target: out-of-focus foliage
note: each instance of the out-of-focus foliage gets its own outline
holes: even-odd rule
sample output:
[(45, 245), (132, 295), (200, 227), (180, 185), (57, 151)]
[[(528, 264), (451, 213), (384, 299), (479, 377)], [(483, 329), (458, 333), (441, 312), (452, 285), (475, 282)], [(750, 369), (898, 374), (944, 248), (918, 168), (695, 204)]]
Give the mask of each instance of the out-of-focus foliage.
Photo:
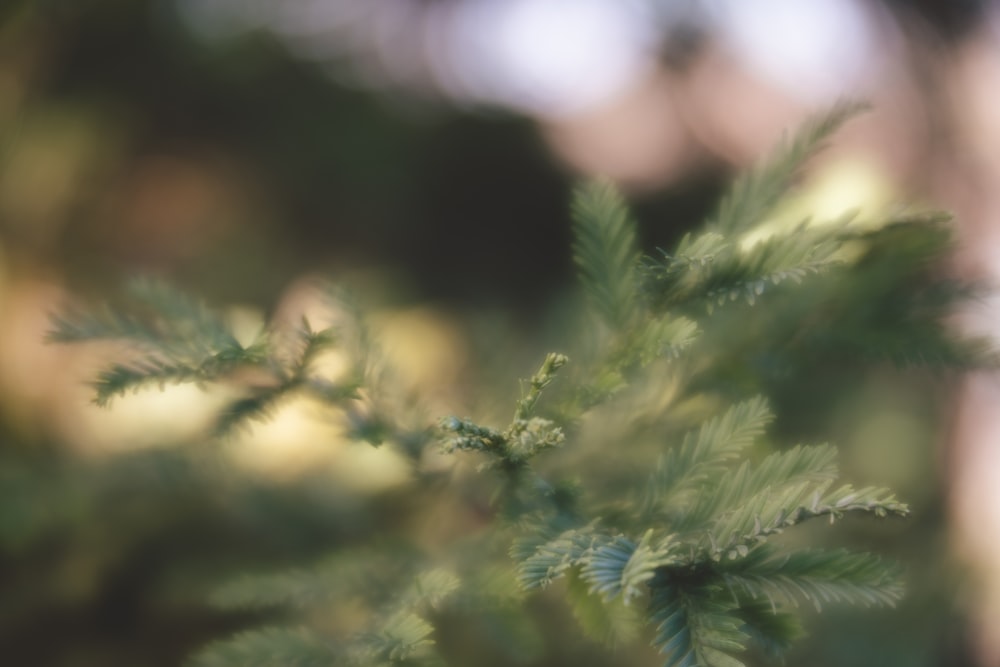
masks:
[[(460, 513), (482, 506), (480, 525), (428, 541), (403, 524), (359, 545), (346, 545), (321, 566), (233, 579), (213, 597), (222, 608), (286, 610), (285, 623), (213, 643), (194, 656), (193, 665), (430, 665), (466, 663), (448, 633), (478, 622), (500, 633), (511, 617), (533, 626), (545, 649), (505, 639), (466, 645), (477, 662), (492, 656), (498, 663), (559, 661), (577, 634), (541, 621), (522, 597), (567, 578), (566, 597), (584, 632), (627, 651), (629, 662), (677, 667), (734, 667), (754, 662), (750, 647), (776, 657), (802, 633), (793, 609), (802, 601), (819, 608), (828, 604), (895, 605), (903, 595), (902, 571), (873, 554), (788, 543), (782, 533), (816, 518), (906, 516), (910, 510), (884, 488), (839, 484), (836, 450), (828, 445), (760, 447), (774, 414), (759, 393), (786, 379), (809, 358), (862, 366), (882, 359), (952, 367), (986, 362), (983, 345), (956, 339), (943, 328), (946, 311), (963, 293), (961, 286), (915, 281), (945, 249), (939, 220), (932, 216), (891, 219), (873, 231), (845, 219), (814, 222), (741, 245), (792, 184), (797, 169), (857, 107), (844, 105), (808, 125), (767, 163), (737, 185), (709, 230), (684, 238), (674, 251), (640, 261), (633, 224), (621, 198), (604, 183), (581, 188), (575, 198), (575, 257), (588, 306), (570, 319), (565, 341), (573, 359), (552, 352), (522, 388), (508, 425), (494, 428), (472, 418), (444, 417), (436, 429), (412, 423), (413, 411), (393, 389), (393, 372), (370, 373), (377, 350), (357, 317), (317, 331), (306, 317), (285, 335), (294, 343), (286, 350), (272, 329), (245, 345), (204, 307), (171, 291), (143, 283), (131, 291), (134, 304), (70, 311), (55, 318), (51, 339), (68, 343), (121, 339), (132, 342), (136, 357), (111, 364), (95, 383), (98, 403), (150, 383), (239, 384), (243, 375), (256, 379), (221, 411), (219, 432), (267, 415), (276, 400), (298, 391), (320, 400), (325, 418), (345, 422), (349, 436), (395, 447), (411, 462), (410, 478), (396, 501), (421, 500), (412, 517), (437, 507)], [(314, 364), (317, 354), (348, 339), (346, 381), (328, 380)], [(481, 462), (475, 473), (440, 461), (439, 454), (473, 453)], [(880, 290), (849, 289), (868, 271), (878, 271)], [(596, 653), (587, 664), (616, 664), (623, 655)], [(660, 659), (636, 647), (636, 636), (648, 638)], [(754, 214), (744, 219), (734, 212), (734, 201)], [(856, 312), (830, 322), (827, 313)], [(425, 445), (438, 438), (441, 453)], [(510, 594), (515, 580), (524, 593)]]
[[(747, 454), (758, 462), (783, 443), (836, 442), (844, 476), (863, 486), (888, 484), (913, 508), (908, 522), (844, 521), (833, 532), (807, 524), (782, 539), (788, 547), (843, 545), (903, 562), (908, 593), (895, 609), (863, 612), (826, 605), (821, 619), (803, 618), (808, 633), (789, 652), (789, 665), (910, 667), (962, 664), (967, 630), (957, 571), (950, 563), (941, 442), (954, 379), (902, 353), (954, 361), (965, 355), (924, 327), (962, 291), (938, 270), (946, 229), (930, 220), (863, 234), (845, 255), (850, 271), (827, 265), (822, 276), (741, 293), (725, 304), (695, 299), (609, 347), (607, 325), (579, 316), (575, 292), (564, 292), (572, 263), (566, 170), (549, 153), (531, 120), (372, 94), (361, 81), (341, 86), (269, 33), (257, 31), (214, 42), (196, 40), (166, 0), (14, 0), (0, 4), (0, 482), (0, 651), (9, 664), (46, 666), (173, 665), (212, 641), (251, 631), (287, 644), (307, 636), (300, 626), (352, 628), (369, 610), (348, 604), (341, 618), (280, 610), (346, 554), (398, 551), (392, 580), (439, 557), (442, 544), (458, 559), (479, 563), (483, 545), (463, 542), (494, 521), (492, 477), (458, 468), (451, 493), (435, 492), (447, 469), (435, 454), (418, 456), (422, 492), (415, 495), (408, 467), (382, 454), (423, 451), (427, 427), (447, 404), (462, 420), (504, 431), (514, 408), (512, 390), (551, 348), (573, 358), (539, 401), (537, 418), (561, 425), (568, 442), (537, 459), (540, 469), (579, 469), (581, 478), (553, 485), (553, 497), (574, 499), (584, 478), (612, 517), (616, 490), (655, 473), (646, 464), (638, 475), (618, 444), (628, 442), (647, 463), (728, 404), (763, 393), (777, 418)], [(299, 317), (286, 320), (247, 369), (197, 351), (181, 367), (210, 391), (183, 393), (146, 388), (114, 399), (108, 412), (68, 389), (99, 378), (91, 365), (106, 349), (37, 348), (63, 285), (95, 297), (112, 292), (132, 303), (121, 277), (153, 272), (213, 302), (240, 303), (217, 314), (247, 356), (267, 314), (285, 307), (282, 289), (303, 275), (330, 266), (336, 276), (363, 269), (360, 291), (379, 295), (365, 303), (407, 315), (381, 341), (410, 340), (407, 360), (424, 375), (380, 383), (408, 428), (371, 418), (386, 412), (365, 393), (333, 425), (288, 435), (287, 414), (314, 416), (326, 400), (300, 385), (267, 404), (274, 419), (253, 422), (208, 445), (220, 404), (232, 402), (241, 416), (300, 367)], [(446, 596), (430, 610), (437, 644), (455, 664), (657, 664), (646, 652), (639, 604), (605, 603), (576, 570), (523, 604), (503, 543), (487, 555), (502, 567), (465, 571), (445, 563), (438, 571), (463, 579), (480, 597)], [(632, 198), (639, 244), (618, 227), (627, 260), (646, 247), (646, 287), (662, 284), (681, 235), (706, 214), (719, 186), (718, 159), (695, 155), (692, 179)], [(743, 239), (726, 239), (726, 272), (690, 273), (691, 295), (757, 275), (784, 257), (746, 266)], [(954, 38), (970, 28), (971, 3), (896, 3), (895, 9), (918, 5)], [(574, 414), (611, 396), (643, 408), (636, 422), (622, 425), (610, 402), (581, 421), (588, 440), (576, 440)], [(910, 161), (922, 194), (931, 170), (975, 184), (935, 151)], [(350, 341), (341, 335), (309, 369), (350, 387), (339, 352)], [(672, 65), (698, 62), (699, 45), (684, 31), (663, 56)], [(779, 625), (771, 636), (795, 634), (796, 628), (764, 604), (743, 614)], [(686, 389), (660, 367), (686, 353), (693, 384)], [(112, 353), (121, 365), (159, 361), (140, 346)], [(620, 207), (610, 189), (594, 188), (579, 197)], [(346, 444), (339, 433), (387, 442), (380, 450)], [(894, 121), (928, 111), (878, 104)], [(113, 378), (123, 390), (144, 375), (122, 369)], [(618, 646), (611, 655), (579, 637), (581, 632)], [(947, 86), (926, 86), (937, 115)], [(302, 439), (327, 457), (301, 460)], [(254, 438), (267, 434), (282, 445), (265, 451)], [(854, 182), (870, 173), (849, 165)], [(646, 290), (652, 312), (664, 306)], [(624, 312), (643, 313), (636, 298)], [(668, 422), (653, 419), (669, 406)], [(424, 298), (435, 307), (412, 310)]]

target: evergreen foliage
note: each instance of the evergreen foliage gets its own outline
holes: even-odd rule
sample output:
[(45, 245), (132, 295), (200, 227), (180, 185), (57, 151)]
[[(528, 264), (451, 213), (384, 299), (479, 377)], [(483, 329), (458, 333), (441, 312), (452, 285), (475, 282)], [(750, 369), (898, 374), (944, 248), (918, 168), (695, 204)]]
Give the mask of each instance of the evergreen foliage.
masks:
[[(592, 315), (602, 324), (568, 346), (576, 362), (553, 352), (522, 386), (509, 424), (493, 427), (465, 417), (447, 416), (434, 429), (409, 427), (388, 407), (365, 418), (356, 435), (402, 448), (414, 464), (415, 493), (443, 493), (438, 478), (424, 466), (434, 439), (447, 454), (475, 458), (495, 483), (491, 532), (435, 551), (385, 543), (345, 551), (316, 567), (240, 578), (221, 586), (213, 602), (225, 607), (284, 608), (296, 629), (274, 628), (245, 633), (208, 646), (193, 659), (192, 665), (454, 665), (434, 627), (441, 616), (472, 613), (498, 619), (521, 607), (524, 595), (559, 587), (586, 634), (614, 645), (630, 644), (645, 633), (667, 667), (741, 667), (751, 644), (779, 656), (802, 631), (793, 610), (800, 604), (894, 605), (903, 595), (902, 569), (871, 554), (789, 547), (778, 534), (812, 519), (904, 517), (908, 508), (885, 489), (838, 484), (837, 450), (828, 444), (775, 447), (766, 434), (775, 416), (763, 395), (769, 378), (809, 360), (875, 358), (954, 364), (978, 363), (984, 356), (975, 342), (957, 341), (944, 330), (942, 318), (964, 287), (920, 277), (943, 248), (943, 222), (934, 216), (889, 221), (878, 229), (856, 227), (849, 218), (793, 228), (748, 245), (742, 235), (757, 228), (793, 184), (801, 165), (860, 106), (847, 103), (805, 125), (769, 162), (740, 179), (704, 231), (686, 236), (675, 249), (640, 259), (636, 230), (622, 198), (606, 182), (582, 186), (575, 195), (573, 254)], [(54, 319), (54, 342), (123, 339), (133, 344), (133, 356), (106, 369), (94, 384), (99, 405), (146, 384), (231, 382), (236, 369), (254, 368), (268, 377), (222, 411), (216, 431), (223, 434), (269, 412), (287, 395), (301, 391), (351, 416), (361, 395), (378, 396), (385, 387), (370, 363), (372, 345), (359, 321), (350, 333), (301, 323), (290, 338), (270, 329), (243, 347), (218, 315), (196, 302), (156, 284), (138, 283), (129, 291), (130, 307), (69, 312)], [(357, 361), (350, 381), (332, 385), (311, 370), (316, 353), (343, 344)], [(879, 274), (879, 293), (862, 292), (874, 273)], [(352, 609), (349, 621), (333, 618), (340, 604)]]
[[(127, 361), (114, 363), (102, 371), (94, 383), (96, 404), (106, 406), (116, 397), (152, 384), (162, 387), (170, 383), (193, 383), (201, 385), (222, 382), (238, 371), (258, 371), (260, 380), (253, 386), (247, 386), (245, 395), (231, 402), (217, 418), (215, 433), (221, 436), (253, 419), (267, 418), (280, 400), (297, 391), (329, 403), (340, 404), (356, 398), (366, 371), (364, 354), (351, 354), (357, 361), (351, 377), (335, 384), (312, 372), (311, 365), (322, 351), (343, 342), (349, 353), (360, 352), (363, 346), (363, 332), (353, 341), (342, 340), (340, 333), (330, 328), (315, 331), (305, 318), (290, 332), (274, 329), (260, 332), (249, 345), (242, 345), (221, 316), (207, 309), (204, 305), (165, 285), (146, 280), (137, 280), (126, 286), (124, 303), (87, 311), (75, 310), (53, 317), (53, 326), (48, 337), (51, 342), (77, 343), (95, 340), (118, 340), (129, 344), (132, 353)], [(340, 292), (328, 285), (323, 292), (330, 302), (339, 304)]]
[(627, 210), (621, 197), (609, 183), (600, 183), (578, 190), (572, 205), (574, 238), (573, 252), (581, 283), (589, 296), (593, 309), (613, 328), (620, 328), (629, 324), (635, 313), (635, 282), (634, 275), (639, 254), (634, 224), (629, 220)]
[(853, 101), (842, 101), (826, 112), (818, 115), (808, 121), (793, 136), (784, 138), (768, 161), (739, 177), (723, 200), (717, 213), (708, 223), (709, 230), (728, 236), (747, 230), (760, 223), (789, 190), (806, 161), (822, 148), (827, 140), (850, 118), (867, 108), (866, 104)]

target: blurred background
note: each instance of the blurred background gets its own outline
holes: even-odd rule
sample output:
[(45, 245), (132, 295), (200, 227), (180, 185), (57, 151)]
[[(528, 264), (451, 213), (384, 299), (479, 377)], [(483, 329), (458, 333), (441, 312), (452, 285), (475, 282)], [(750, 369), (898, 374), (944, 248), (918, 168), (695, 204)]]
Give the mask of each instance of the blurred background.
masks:
[[(523, 376), (549, 341), (553, 318), (572, 281), (567, 193), (580, 176), (603, 175), (620, 184), (633, 204), (646, 248), (668, 245), (707, 216), (732, 174), (762, 156), (790, 126), (843, 97), (867, 99), (874, 109), (851, 123), (813, 168), (801, 209), (822, 216), (853, 209), (873, 219), (906, 203), (953, 211), (959, 241), (953, 270), (989, 284), (1000, 276), (1000, 2), (963, 0), (242, 0), (5, 0), (0, 6), (0, 638), (5, 665), (175, 665), (200, 644), (268, 619), (263, 614), (213, 611), (203, 598), (220, 572), (295, 564), (402, 521), (368, 501), (391, 496), (405, 475), (390, 454), (343, 444), (305, 415), (290, 409), (227, 450), (225, 461), (172, 457), (201, 434), (214, 404), (195, 388), (128, 396), (109, 411), (93, 407), (86, 384), (97, 368), (94, 352), (43, 345), (49, 315), (73, 295), (98, 297), (135, 274), (160, 276), (230, 308), (227, 316), (251, 332), (269, 317), (309, 309), (308, 279), (320, 273), (353, 283), (374, 309), (371, 317), (406, 381), (440, 412), (462, 412), (468, 370), (523, 358)], [(808, 408), (838, 435), (849, 477), (892, 485), (917, 509), (914, 521), (891, 537), (919, 583), (902, 609), (871, 618), (835, 612), (792, 657), (802, 665), (1000, 665), (1000, 383), (990, 373), (944, 380), (878, 370), (833, 403)], [(996, 336), (1000, 304), (988, 294), (956, 318), (956, 327)], [(502, 331), (503, 360), (479, 332)]]

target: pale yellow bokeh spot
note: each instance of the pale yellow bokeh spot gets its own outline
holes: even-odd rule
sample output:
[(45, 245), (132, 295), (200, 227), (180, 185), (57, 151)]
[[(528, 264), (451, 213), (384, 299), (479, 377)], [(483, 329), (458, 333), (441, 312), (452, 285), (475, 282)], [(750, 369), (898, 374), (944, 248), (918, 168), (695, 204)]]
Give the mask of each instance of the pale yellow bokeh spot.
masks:
[(109, 454), (184, 443), (205, 438), (210, 431), (217, 413), (226, 399), (223, 392), (203, 389), (193, 384), (166, 385), (163, 389), (153, 386), (115, 398), (108, 407), (99, 407), (91, 403), (92, 389), (82, 386), (77, 394), (78, 410), (67, 410), (59, 415), (59, 428), (79, 451), (92, 454)]
[(831, 162), (815, 175), (801, 191), (787, 198), (766, 221), (744, 234), (739, 242), (744, 251), (776, 234), (785, 234), (804, 224), (811, 226), (829, 224), (850, 215), (851, 224), (861, 229), (875, 227), (883, 222), (887, 211), (893, 200), (894, 190), (888, 178), (874, 162), (861, 156), (850, 156)]
[(402, 383), (407, 390), (439, 395), (454, 389), (468, 358), (467, 344), (459, 328), (443, 314), (430, 308), (414, 308), (377, 314), (373, 319), (380, 350), (388, 366), (392, 368), (394, 380)]
[(360, 493), (370, 493), (386, 489), (404, 482), (409, 474), (406, 462), (390, 447), (375, 448), (366, 443), (355, 442), (346, 436), (340, 423), (327, 419), (329, 408), (305, 399), (292, 399), (278, 409), (274, 416), (266, 420), (249, 423), (245, 431), (237, 436), (228, 447), (231, 461), (246, 472), (275, 481), (291, 481), (306, 476), (326, 475), (341, 488)]

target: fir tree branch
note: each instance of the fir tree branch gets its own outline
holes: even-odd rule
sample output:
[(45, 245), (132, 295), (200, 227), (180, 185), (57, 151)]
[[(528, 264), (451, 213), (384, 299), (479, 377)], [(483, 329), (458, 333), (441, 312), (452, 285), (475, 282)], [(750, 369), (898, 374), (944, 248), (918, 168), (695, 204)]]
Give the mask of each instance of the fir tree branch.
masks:
[[(406, 562), (402, 556), (368, 548), (359, 548), (334, 555), (313, 567), (263, 574), (244, 574), (220, 585), (212, 594), (209, 602), (221, 609), (256, 609), (279, 608), (309, 609), (331, 604), (342, 599), (365, 597), (369, 603), (382, 604), (381, 597), (396, 595), (401, 580), (412, 580), (411, 585), (416, 587), (424, 574), (414, 574), (414, 564)], [(426, 587), (436, 581), (432, 579), (421, 585)], [(437, 580), (446, 589), (446, 582)]]
[(523, 589), (545, 588), (555, 580), (565, 575), (571, 567), (579, 565), (583, 556), (589, 552), (597, 537), (592, 526), (567, 530), (552, 539), (543, 542), (534, 547), (526, 557), (518, 558), (529, 551), (530, 543), (519, 542), (512, 552), (517, 562), (518, 579)]
[(404, 610), (397, 613), (387, 620), (384, 626), (375, 633), (366, 634), (359, 637), (357, 652), (363, 664), (408, 664), (412, 661), (419, 661), (433, 657), (431, 648), (435, 643), (431, 637), (434, 627), (420, 616)]
[(316, 635), (305, 629), (275, 628), (266, 628), (240, 634), (230, 639), (213, 643), (200, 651), (190, 661), (190, 667), (275, 667), (279, 665), (286, 667), (330, 667), (338, 662), (335, 651)]
[(634, 223), (629, 219), (627, 207), (618, 192), (608, 183), (594, 182), (575, 190), (572, 207), (574, 239), (573, 255), (582, 284), (595, 311), (613, 331), (620, 331), (635, 318), (637, 305), (635, 297), (635, 268), (639, 256)]
[(651, 319), (647, 327), (637, 329), (636, 340), (638, 363), (644, 366), (660, 358), (676, 359), (682, 356), (691, 345), (696, 342), (701, 332), (695, 321), (682, 316), (673, 316), (656, 319)]
[(867, 108), (866, 104), (855, 102), (841, 102), (829, 110), (807, 121), (790, 139), (786, 138), (781, 142), (771, 158), (760, 166), (750, 170), (738, 178), (722, 201), (718, 211), (708, 224), (709, 228), (727, 236), (733, 236), (758, 224), (775, 206), (786, 193), (807, 159), (820, 150), (828, 139), (848, 120)]
[(608, 600), (592, 592), (589, 584), (581, 578), (577, 570), (570, 570), (567, 577), (566, 594), (572, 613), (586, 635), (610, 647), (615, 647), (630, 643), (638, 637), (642, 619), (637, 605), (628, 605), (622, 597)]
[(202, 384), (218, 380), (241, 367), (262, 365), (264, 350), (258, 346), (247, 348), (238, 346), (222, 350), (196, 362), (190, 362), (180, 359), (162, 359), (156, 353), (147, 355), (126, 364), (116, 363), (101, 371), (96, 381), (91, 384), (95, 390), (95, 403), (102, 407), (109, 406), (113, 399), (132, 391), (138, 391), (151, 385), (164, 389), (166, 385), (189, 383)]
[(744, 624), (736, 613), (736, 604), (725, 598), (720, 588), (708, 585), (685, 586), (675, 583), (657, 582), (653, 587), (649, 613), (651, 622), (656, 625), (653, 644), (665, 657), (664, 667), (744, 667), (743, 663), (730, 655), (743, 651), (750, 637), (743, 630)]
[(76, 343), (98, 340), (126, 340), (147, 349), (162, 350), (170, 358), (200, 359), (227, 350), (240, 348), (239, 344), (222, 319), (201, 303), (159, 281), (141, 279), (132, 281), (126, 286), (126, 302), (121, 306), (106, 306), (88, 311), (70, 309), (65, 314), (51, 316), (52, 327), (46, 338), (51, 342)]
[(525, 391), (522, 381), (522, 395), (517, 404), (513, 420), (515, 422), (526, 420), (530, 418), (537, 402), (543, 391), (552, 381), (557, 373), (568, 361), (568, 356), (556, 353), (548, 353), (541, 367), (532, 377), (529, 382), (527, 391)]
[(805, 633), (797, 617), (791, 613), (779, 610), (766, 600), (752, 600), (741, 600), (736, 614), (743, 622), (742, 630), (749, 635), (753, 643), (763, 649), (767, 656), (779, 664), (783, 655), (791, 646), (793, 642)]
[(549, 353), (538, 372), (530, 379), (526, 392), (522, 381), (522, 396), (517, 402), (513, 420), (503, 432), (482, 426), (471, 421), (450, 417), (438, 421), (440, 430), (454, 435), (446, 438), (443, 443), (444, 452), (465, 451), (477, 451), (489, 454), (493, 458), (485, 467), (498, 466), (511, 472), (520, 471), (526, 467), (530, 460), (545, 450), (560, 446), (564, 440), (563, 430), (550, 420), (534, 417), (529, 419), (544, 388), (550, 384), (556, 373), (569, 360), (565, 355)]
[(701, 548), (712, 554), (713, 559), (729, 558), (734, 559), (745, 556), (749, 548), (787, 528), (817, 517), (826, 517), (832, 522), (848, 513), (869, 514), (879, 518), (908, 516), (909, 510), (906, 505), (898, 502), (893, 494), (884, 489), (872, 487), (856, 490), (849, 484), (827, 493), (828, 482), (816, 485), (806, 481), (779, 489), (762, 491), (749, 499), (736, 510), (722, 516), (714, 523), (701, 543)]
[(761, 396), (733, 406), (722, 415), (706, 422), (698, 430), (687, 434), (679, 445), (672, 448), (660, 459), (653, 474), (648, 479), (641, 505), (643, 517), (651, 517), (672, 505), (679, 503), (704, 484), (711, 474), (718, 474), (763, 433), (765, 426), (774, 418), (766, 402)]
[(656, 570), (674, 562), (673, 550), (676, 546), (671, 536), (652, 545), (653, 530), (649, 529), (637, 544), (623, 535), (596, 542), (580, 560), (584, 564), (580, 575), (591, 585), (591, 592), (609, 601), (621, 596), (625, 605), (643, 592), (647, 583), (653, 579)]
[[(635, 599), (648, 599), (655, 644), (670, 667), (743, 667), (737, 657), (752, 640), (780, 652), (798, 632), (784, 607), (798, 602), (892, 604), (902, 595), (898, 569), (866, 554), (816, 550), (786, 552), (765, 543), (773, 535), (809, 519), (857, 513), (881, 517), (906, 515), (907, 508), (885, 489), (834, 487), (837, 454), (831, 446), (797, 447), (750, 462), (746, 454), (774, 417), (762, 396), (740, 402), (669, 445), (641, 493), (631, 497), (620, 485), (580, 482), (572, 495), (537, 476), (531, 466), (540, 453), (566, 444), (563, 424), (590, 428), (579, 404), (561, 424), (539, 416), (540, 398), (567, 358), (548, 354), (539, 370), (522, 385), (509, 425), (494, 428), (451, 416), (439, 422), (444, 450), (477, 452), (502, 473), (505, 494), (498, 515), (514, 536), (501, 585), (487, 586), (481, 574), (497, 556), (495, 544), (423, 569), (398, 562), (395, 545), (307, 569), (240, 579), (219, 590), (215, 602), (228, 608), (288, 608), (315, 623), (327, 607), (351, 599), (361, 633), (334, 643), (325, 624), (321, 635), (289, 630), (263, 630), (210, 646), (195, 659), (198, 667), (237, 665), (429, 665), (443, 662), (434, 651), (434, 612), (461, 610), (464, 615), (484, 604), (509, 615), (524, 591), (537, 591), (564, 577), (574, 613), (589, 633), (622, 641), (634, 635)], [(754, 303), (777, 284), (793, 305), (759, 303), (758, 323), (777, 312), (785, 317), (767, 343), (777, 348), (790, 341), (875, 349), (891, 355), (927, 357), (937, 349), (948, 364), (956, 360), (938, 318), (956, 297), (947, 287), (912, 289), (937, 250), (935, 230), (903, 225), (871, 233), (848, 229), (848, 220), (776, 234), (748, 248), (738, 238), (764, 219), (793, 182), (802, 164), (861, 105), (843, 104), (808, 124), (765, 165), (739, 181), (705, 232), (687, 235), (673, 252), (638, 266), (636, 231), (621, 197), (606, 183), (580, 188), (574, 197), (574, 258), (591, 307), (603, 322), (599, 360), (574, 389), (585, 408), (626, 386), (615, 406), (627, 427), (601, 424), (594, 445), (602, 478), (619, 456), (623, 467), (643, 465), (656, 437), (722, 395), (748, 395), (754, 390), (711, 385), (745, 349), (730, 353), (712, 341), (741, 341), (722, 312), (706, 318), (703, 311), (724, 302)], [(146, 385), (227, 380), (246, 364), (267, 377), (221, 411), (220, 434), (271, 412), (284, 397), (301, 392), (343, 409), (376, 441), (386, 432), (399, 434), (391, 418), (399, 402), (366, 414), (354, 401), (377, 398), (380, 365), (373, 361), (373, 341), (350, 302), (330, 286), (323, 291), (337, 317), (349, 320), (344, 326), (315, 332), (306, 319), (280, 339), (275, 331), (244, 349), (219, 317), (199, 302), (153, 283), (130, 287), (130, 310), (98, 309), (53, 318), (52, 341), (73, 342), (113, 338), (132, 342), (136, 360), (114, 364), (97, 378), (98, 402)], [(316, 358), (334, 344), (356, 361), (348, 380), (332, 382), (318, 376)], [(832, 286), (797, 282), (825, 270)], [(646, 401), (657, 407), (648, 431), (635, 426), (649, 414)], [(894, 233), (914, 243), (898, 249)], [(669, 392), (657, 373), (670, 373)], [(676, 356), (684, 363), (654, 363)]]
[[(829, 486), (837, 477), (837, 451), (828, 445), (806, 447), (798, 446), (790, 450), (769, 455), (755, 468), (745, 461), (738, 467), (734, 468), (719, 476), (711, 488), (712, 493), (702, 493), (696, 503), (685, 511), (683, 521), (677, 525), (677, 529), (689, 529), (703, 524), (713, 518), (724, 525), (730, 525), (724, 519), (739, 515), (740, 509), (753, 505), (762, 494), (772, 503), (780, 496), (787, 502), (795, 504), (806, 497), (801, 494), (812, 494)], [(789, 496), (781, 496), (786, 491)]]
[(765, 292), (788, 281), (801, 282), (805, 277), (842, 265), (843, 243), (853, 235), (846, 230), (848, 219), (812, 227), (801, 226), (787, 233), (776, 234), (747, 248), (710, 231), (698, 237), (685, 237), (673, 255), (661, 249), (659, 259), (647, 258), (641, 264), (642, 289), (652, 307), (660, 311), (672, 308), (688, 308), (703, 304), (710, 313), (719, 306), (738, 301), (754, 305)]
[(852, 553), (845, 550), (807, 550), (782, 553), (766, 545), (753, 549), (749, 556), (723, 566), (723, 575), (727, 584), (741, 594), (767, 601), (773, 609), (785, 604), (797, 605), (800, 600), (811, 602), (819, 612), (823, 603), (841, 603), (894, 606), (901, 598), (903, 593), (900, 568), (870, 554)]

